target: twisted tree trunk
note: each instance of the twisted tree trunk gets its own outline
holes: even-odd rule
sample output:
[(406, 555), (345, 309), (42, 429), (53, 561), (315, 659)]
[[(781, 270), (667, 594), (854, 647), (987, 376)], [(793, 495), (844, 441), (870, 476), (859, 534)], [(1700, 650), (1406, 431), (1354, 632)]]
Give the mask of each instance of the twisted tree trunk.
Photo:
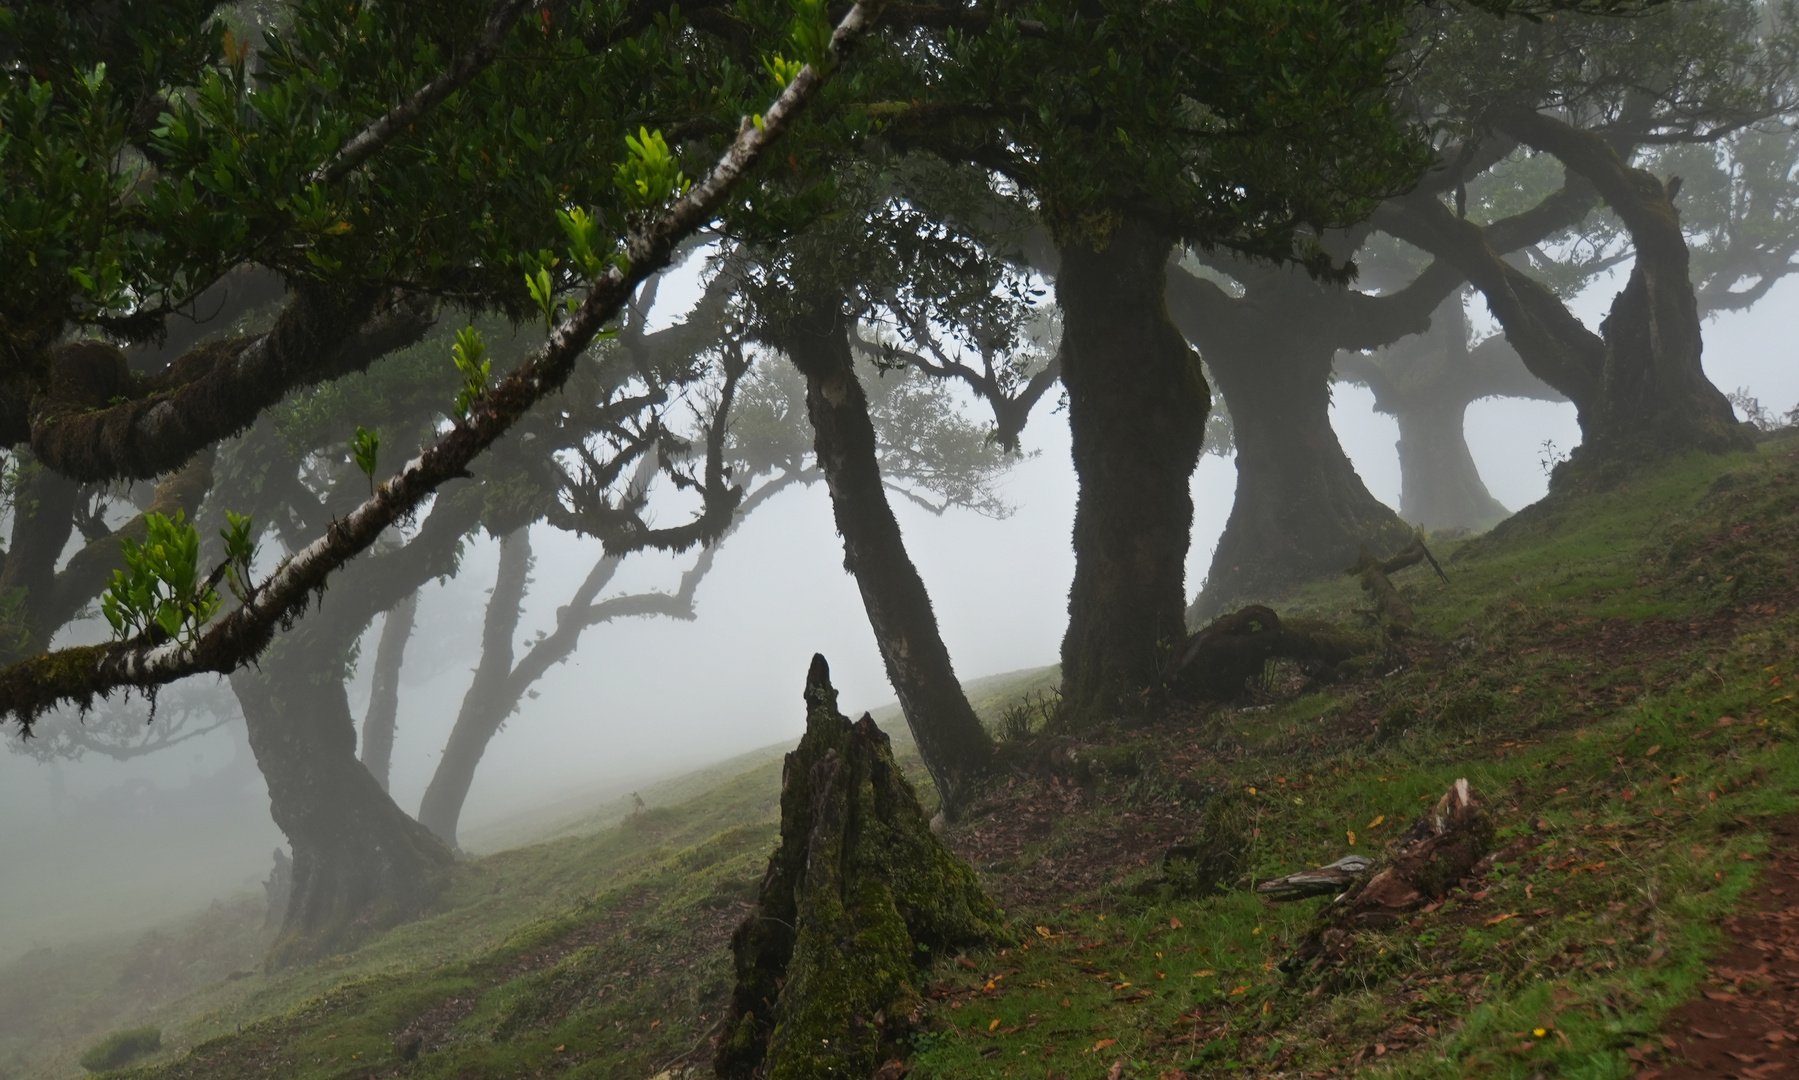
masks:
[(345, 570), (320, 611), (276, 640), (261, 666), (237, 670), (230, 681), (243, 709), (252, 752), (268, 786), (272, 818), (287, 837), (294, 856), (292, 897), (279, 935), (265, 963), (278, 969), (352, 947), (367, 935), (422, 914), (441, 892), (453, 861), (453, 853), (428, 830), (400, 809), (356, 755), (356, 731), (345, 688), (347, 649), (377, 612), (394, 607), (428, 580), (454, 571), (462, 536), (476, 524), (482, 505), (479, 488), (458, 483), (442, 492), (419, 531), (406, 546), (358, 561)]
[(1606, 139), (1530, 109), (1501, 110), (1495, 118), (1500, 129), (1537, 149), (1551, 154), (1591, 182), (1629, 231), (1636, 254), (1630, 277), (1601, 326), (1603, 342), (1603, 391), (1590, 453), (1602, 459), (1643, 458), (1692, 449), (1720, 452), (1753, 445), (1736, 420), (1730, 402), (1709, 380), (1703, 371), (1700, 314), (1690, 274), (1690, 254), (1672, 198), (1679, 187), (1665, 184), (1650, 172), (1630, 166)]
[(1061, 647), (1062, 699), (1075, 717), (1097, 717), (1140, 708), (1146, 692), (1160, 689), (1171, 650), (1185, 638), (1184, 564), (1191, 537), (1193, 510), (1189, 484), (1202, 447), (1211, 397), (1197, 358), (1170, 319), (1165, 302), (1166, 265), (1173, 241), (1146, 222), (1127, 215), (1106, 235), (1064, 243), (1056, 292), (1063, 313), (1062, 378), (1067, 389), (1073, 460), (1079, 483), (1073, 534), (1076, 566), (1069, 599), (1069, 624)]
[(244, 712), (252, 751), (269, 788), (272, 817), (293, 849), (293, 885), (282, 928), (265, 961), (271, 971), (352, 947), (370, 934), (415, 917), (427, 910), (446, 882), (453, 855), (432, 833), (399, 809), (355, 755), (356, 733), (343, 681), (343, 643), (298, 630), (276, 641), (259, 667), (240, 669), (230, 679)]
[(818, 295), (805, 300), (806, 310), (772, 334), (807, 380), (807, 410), (815, 433), (815, 452), (831, 496), (836, 526), (844, 541), (845, 569), (854, 575), (886, 669), (947, 816), (953, 819), (968, 795), (971, 782), (987, 763), (992, 743), (963, 692), (937, 624), (926, 587), (906, 551), (902, 535), (886, 497), (876, 455), (876, 437), (864, 391), (856, 373), (850, 338), (851, 322), (838, 296)]
[(1420, 192), (1389, 203), (1375, 216), (1383, 230), (1451, 260), (1485, 296), (1492, 311), (1529, 370), (1576, 404), (1584, 440), (1568, 466), (1558, 470), (1551, 490), (1610, 466), (1692, 450), (1719, 452), (1746, 448), (1752, 443), (1737, 424), (1729, 402), (1704, 374), (1699, 310), (1689, 274), (1689, 253), (1672, 200), (1676, 190), (1645, 170), (1634, 168), (1601, 136), (1528, 109), (1499, 108), (1493, 118), (1501, 131), (1555, 157), (1603, 198), (1628, 229), (1636, 254), (1631, 275), (1597, 334), (1585, 328), (1556, 295), (1505, 261), (1476, 224), (1458, 218), (1433, 195)]

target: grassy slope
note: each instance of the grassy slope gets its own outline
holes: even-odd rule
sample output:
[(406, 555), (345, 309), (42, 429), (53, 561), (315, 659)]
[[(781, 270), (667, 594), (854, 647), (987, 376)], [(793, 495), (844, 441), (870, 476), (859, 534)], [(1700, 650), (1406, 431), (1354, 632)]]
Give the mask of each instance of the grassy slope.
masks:
[[(1593, 500), (1552, 528), (1524, 527), (1456, 551), (1448, 587), (1408, 570), (1401, 581), (1432, 633), (1357, 682), (1269, 695), (1252, 707), (1183, 713), (1074, 744), (1041, 736), (1015, 750), (1018, 772), (950, 840), (979, 866), (1030, 944), (943, 970), (918, 1048), (915, 1076), (1101, 1076), (1120, 1058), (1138, 1075), (1288, 1076), (1353, 1064), (1391, 1076), (1624, 1076), (1662, 1011), (1691, 989), (1719, 918), (1754, 874), (1758, 816), (1799, 810), (1799, 756), (1793, 752), (1794, 559), (1799, 475), (1789, 442), (1753, 458), (1686, 460)], [(627, 827), (501, 853), (469, 863), (443, 915), (390, 933), (360, 952), (293, 975), (215, 983), (154, 1015), (177, 1058), (135, 1072), (140, 1077), (643, 1077), (702, 1062), (729, 978), (728, 935), (752, 896), (772, 840), (778, 764), (768, 763)], [(1489, 879), (1408, 927), (1361, 938), (1344, 966), (1289, 979), (1273, 968), (1310, 920), (1314, 902), (1273, 909), (1245, 893), (1183, 901), (1149, 885), (1161, 850), (1183, 837), (1206, 790), (1237, 787), (1259, 808), (1252, 864), (1262, 877), (1377, 847), (1461, 774), (1469, 777), (1498, 817), (1506, 854)], [(1349, 619), (1362, 601), (1350, 582), (1308, 587), (1280, 608)], [(413, 1065), (394, 1058), (392, 1035), (412, 1027), (427, 1032), (427, 1052)], [(1054, 676), (1034, 671), (989, 692), (988, 712)]]
[[(1137, 753), (1046, 833), (991, 844), (995, 885), (1029, 895), (1028, 883), (1102, 845), (1118, 853), (1082, 896), (1014, 912), (1037, 921), (1027, 946), (986, 962), (977, 976), (949, 980), (915, 1076), (1097, 1075), (1121, 1058), (1140, 1075), (1302, 1075), (1350, 1065), (1391, 1077), (1624, 1077), (1653, 1052), (1658, 1016), (1693, 990), (1718, 919), (1746, 887), (1764, 843), (1756, 819), (1799, 809), (1799, 754), (1794, 753), (1795, 583), (1798, 474), (1790, 441), (1756, 459), (1686, 460), (1596, 499), (1558, 521), (1514, 529), (1502, 543), (1475, 543), (1450, 564), (1450, 585), (1408, 570), (1405, 588), (1436, 641), (1412, 643), (1391, 674), (1250, 708), (1176, 718), (1131, 737)], [(1490, 876), (1408, 927), (1362, 937), (1343, 966), (1286, 978), (1275, 967), (1310, 923), (1318, 901), (1274, 908), (1245, 893), (1181, 902), (1139, 885), (1154, 873), (1136, 860), (1179, 831), (1183, 778), (1241, 789), (1259, 807), (1253, 871), (1264, 878), (1372, 848), (1400, 830), (1458, 776), (1468, 776), (1498, 818), (1504, 854)], [(1282, 608), (1347, 619), (1362, 601), (1348, 581), (1318, 582)], [(1035, 806), (1026, 781), (1015, 784), (1013, 808)]]

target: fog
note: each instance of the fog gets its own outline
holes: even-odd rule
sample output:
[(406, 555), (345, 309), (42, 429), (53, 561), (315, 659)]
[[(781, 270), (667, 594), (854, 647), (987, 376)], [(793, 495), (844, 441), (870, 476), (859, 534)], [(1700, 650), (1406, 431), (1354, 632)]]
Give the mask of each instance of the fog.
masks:
[[(470, 848), (481, 850), (483, 832), (530, 815), (596, 805), (651, 781), (758, 747), (795, 740), (804, 725), (799, 692), (810, 654), (825, 652), (847, 708), (872, 708), (892, 698), (853, 579), (844, 572), (827, 493), (822, 483), (782, 493), (729, 537), (697, 596), (697, 620), (634, 619), (589, 629), (576, 656), (543, 679), (482, 760), (462, 822)], [(0, 755), (0, 961), (100, 931), (129, 931), (258, 885), (281, 838), (268, 818), (266, 793), (248, 760), (239, 727), (123, 764), (96, 757), (46, 766), (14, 753)], [(1073, 564), (1069, 542), (1075, 493), (1065, 418), (1046, 399), (1023, 434), (1027, 453), (1002, 484), (1013, 513), (1000, 521), (953, 509), (940, 517), (901, 499), (894, 503), (913, 558), (927, 584), (959, 675), (966, 678), (1055, 663)], [(402, 807), (415, 811), (476, 660), (482, 608), (495, 573), (498, 544), (484, 537), (471, 543), (459, 577), (424, 590), (403, 683), (391, 790)], [(1799, 401), (1799, 366), (1793, 363), (1799, 283), (1788, 279), (1748, 313), (1728, 315), (1707, 325), (1707, 369), (1721, 390), (1745, 387), (1779, 412)], [(1489, 399), (1469, 408), (1466, 433), (1492, 494), (1514, 510), (1545, 492), (1544, 443), (1565, 452), (1579, 442), (1572, 405)], [(1374, 495), (1397, 506), (1400, 482), (1393, 419), (1374, 412), (1369, 391), (1339, 383), (1332, 408), (1339, 437)], [(536, 563), (519, 638), (547, 629), (598, 554), (597, 545), (542, 526), (532, 533)], [(1236, 476), (1230, 459), (1207, 455), (1192, 480), (1196, 517), (1188, 570), (1189, 596), (1199, 584), (1229, 510)], [(633, 555), (607, 591), (672, 590), (692, 556)], [(1594, 326), (1621, 278), (1589, 289), (1578, 310)], [(379, 623), (365, 640), (351, 703), (360, 716)], [(665, 286), (657, 317), (680, 310), (682, 288)]]

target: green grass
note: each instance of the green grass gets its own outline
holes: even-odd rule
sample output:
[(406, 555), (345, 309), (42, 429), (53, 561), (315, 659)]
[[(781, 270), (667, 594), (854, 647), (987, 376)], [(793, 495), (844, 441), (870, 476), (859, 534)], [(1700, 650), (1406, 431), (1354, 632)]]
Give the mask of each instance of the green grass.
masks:
[[(1310, 926), (1320, 901), (1269, 907), (1245, 892), (1170, 904), (1135, 886), (1156, 871), (1138, 867), (1062, 909), (1016, 912), (1035, 926), (1030, 946), (984, 960), (976, 974), (950, 971), (914, 1076), (947, 1078), (1099, 1075), (1121, 1058), (1140, 1076), (1291, 1076), (1348, 1065), (1389, 1077), (1628, 1077), (1665, 1011), (1692, 993), (1720, 920), (1752, 880), (1763, 817), (1799, 811), (1795, 699), (1782, 685), (1799, 673), (1799, 622), (1791, 607), (1795, 469), (1763, 458), (1686, 459), (1565, 513), (1558, 523), (1460, 547), (1448, 586), (1409, 570), (1403, 586), (1437, 641), (1404, 646), (1409, 662), (1394, 674), (1257, 708), (1216, 712), (1179, 727), (1130, 734), (1135, 755), (1168, 775), (1239, 788), (1258, 808), (1251, 876), (1269, 877), (1377, 848), (1464, 775), (1497, 819), (1504, 858), (1480, 887), (1399, 929), (1361, 935), (1345, 963), (1290, 978), (1276, 967)], [(1127, 813), (1150, 816), (1176, 789), (1138, 777), (1098, 791), (1098, 808), (1061, 828), (1034, 856), (1102, 844)], [(1289, 612), (1347, 619), (1363, 604), (1351, 580), (1316, 582), (1282, 605)], [(1682, 627), (1728, 617), (1737, 625), (1687, 644)], [(1621, 642), (1592, 649), (1593, 638), (1604, 627)]]
[[(1444, 546), (1448, 586), (1415, 569), (1398, 579), (1431, 636), (1403, 644), (1363, 678), (1220, 710), (1179, 710), (1153, 724), (1071, 738), (1034, 734), (984, 815), (951, 831), (1002, 897), (1040, 877), (1048, 862), (1086, 861), (1092, 882), (1008, 912), (1025, 945), (941, 965), (914, 1049), (916, 1078), (1100, 1077), (1120, 1058), (1139, 1076), (1254, 1077), (1345, 1069), (1385, 1077), (1624, 1077), (1666, 1010), (1692, 992), (1719, 922), (1753, 880), (1766, 816), (1799, 811), (1798, 708), (1785, 682), (1799, 675), (1793, 556), (1799, 476), (1785, 443), (1749, 457), (1685, 459), (1500, 537)], [(560, 838), (466, 862), (439, 915), (388, 933), (357, 952), (287, 975), (211, 982), (133, 1021), (163, 1027), (163, 1056), (124, 1074), (140, 1080), (265, 1075), (301, 1078), (549, 1076), (638, 1080), (704, 1063), (730, 982), (729, 934), (748, 908), (773, 843), (780, 763), (763, 757), (696, 777), (621, 826), (618, 807), (556, 823)], [(1412, 923), (1359, 937), (1343, 963), (1287, 977), (1276, 967), (1310, 926), (1319, 901), (1269, 907), (1247, 891), (1183, 900), (1151, 885), (1161, 844), (1191, 827), (1204, 792), (1236, 788), (1254, 815), (1247, 871), (1262, 878), (1381, 848), (1459, 776), (1467, 776), (1499, 824), (1502, 857), (1487, 878)], [(990, 858), (982, 835), (1077, 782), (1084, 792), (1020, 852)], [(1010, 704), (1053, 689), (1054, 669), (1034, 669), (969, 687), (978, 710), (994, 726)], [(1352, 580), (1319, 581), (1281, 602), (1279, 611), (1353, 621), (1364, 601)], [(417, 1026), (430, 1031), (425, 1054), (409, 1065), (395, 1056), (394, 1035)]]

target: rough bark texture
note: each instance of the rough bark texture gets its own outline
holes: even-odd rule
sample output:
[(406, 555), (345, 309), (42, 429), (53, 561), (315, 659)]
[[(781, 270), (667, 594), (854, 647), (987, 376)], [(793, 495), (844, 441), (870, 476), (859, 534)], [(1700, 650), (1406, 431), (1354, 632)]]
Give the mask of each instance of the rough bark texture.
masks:
[(521, 527), (502, 538), (498, 573), (485, 614), (481, 657), (442, 755), (423, 798), (418, 819), (452, 849), (456, 848), (459, 817), (476, 769), (489, 742), (509, 714), (517, 698), (508, 699), (505, 692), (513, 661), (513, 638), (518, 625), (531, 562), (529, 527)]
[(1126, 216), (1106, 235), (1064, 243), (1056, 294), (1063, 314), (1062, 377), (1067, 390), (1073, 461), (1079, 485), (1073, 533), (1076, 567), (1069, 600), (1069, 623), (1061, 648), (1062, 695), (1072, 718), (1094, 718), (1142, 709), (1146, 694), (1160, 689), (1172, 647), (1185, 638), (1184, 564), (1190, 542), (1193, 512), (1189, 483), (1202, 446), (1211, 397), (1197, 358), (1170, 319), (1165, 302), (1166, 263), (1172, 241), (1146, 223)]
[(447, 881), (452, 854), (434, 835), (399, 809), (355, 755), (356, 733), (344, 687), (341, 641), (313, 642), (311, 633), (288, 635), (271, 647), (261, 667), (236, 672), (230, 679), (245, 715), (251, 746), (269, 789), (272, 816), (293, 849), (293, 885), (282, 928), (265, 961), (272, 971), (351, 947), (370, 934), (415, 917), (427, 910)]
[(345, 651), (376, 613), (394, 607), (432, 578), (453, 572), (462, 535), (475, 526), (482, 502), (475, 485), (457, 485), (443, 493), (410, 544), (352, 565), (314, 618), (276, 641), (261, 666), (240, 670), (230, 679), (245, 714), (252, 749), (271, 796), (271, 816), (287, 837), (294, 857), (292, 899), (268, 963), (278, 968), (351, 947), (367, 934), (424, 912), (442, 889), (453, 854), (430, 831), (403, 812), (356, 756), (356, 732), (345, 689)]
[(393, 748), (396, 733), (399, 679), (403, 665), (406, 646), (413, 630), (417, 606), (417, 593), (413, 592), (387, 612), (377, 649), (371, 681), (371, 695), (363, 722), (360, 749), (360, 759), (384, 791), (388, 790)]
[(990, 740), (964, 694), (939, 630), (926, 588), (909, 556), (881, 480), (875, 434), (865, 393), (855, 372), (849, 320), (838, 297), (812, 297), (809, 310), (776, 331), (776, 341), (806, 378), (808, 412), (814, 431), (816, 456), (831, 496), (836, 525), (844, 541), (845, 569), (854, 575), (889, 677), (947, 815), (953, 818), (991, 753)]
[[(29, 437), (35, 453), (67, 476), (86, 481), (146, 478), (181, 467), (194, 455), (222, 439), (241, 432), (292, 389), (365, 369), (376, 358), (419, 339), (435, 320), (431, 301), (408, 296), (341, 298), (310, 288), (297, 290), (269, 332), (255, 339), (222, 339), (195, 347), (157, 375), (128, 381), (106, 393), (91, 386), (103, 349), (120, 372), (127, 372), (123, 354), (107, 345), (67, 346), (53, 354), (51, 391), (32, 400)], [(81, 377), (72, 383), (61, 372), (75, 369)]]
[(933, 836), (915, 794), (893, 761), (888, 740), (867, 716), (853, 724), (838, 712), (824, 657), (815, 655), (806, 685), (807, 733), (784, 762), (781, 837), (762, 884), (759, 903), (732, 936), (737, 983), (715, 1056), (717, 1075), (725, 1080), (813, 1080), (824, 1077), (868, 1077), (889, 1053), (891, 1041), (920, 1007), (921, 965), (942, 952), (1003, 941), (1002, 915), (981, 889), (972, 871)]

